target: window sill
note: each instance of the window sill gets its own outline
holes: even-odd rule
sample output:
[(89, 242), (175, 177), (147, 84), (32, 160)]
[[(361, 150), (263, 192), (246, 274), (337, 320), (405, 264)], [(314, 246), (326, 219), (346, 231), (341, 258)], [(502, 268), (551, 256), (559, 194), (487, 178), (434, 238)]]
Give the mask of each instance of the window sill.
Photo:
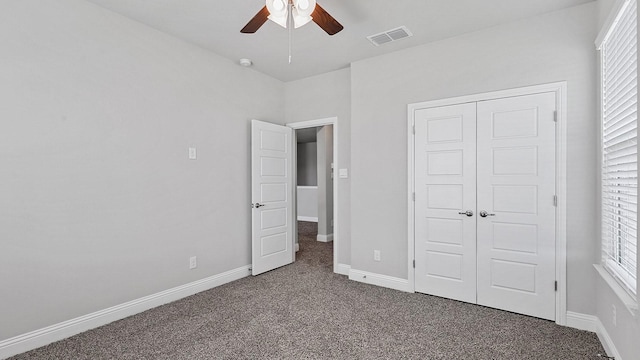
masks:
[(625, 291), (622, 287), (615, 279), (602, 265), (598, 264), (594, 264), (595, 269), (599, 273), (602, 278), (625, 306), (630, 313), (635, 317), (640, 317), (638, 302), (630, 294)]

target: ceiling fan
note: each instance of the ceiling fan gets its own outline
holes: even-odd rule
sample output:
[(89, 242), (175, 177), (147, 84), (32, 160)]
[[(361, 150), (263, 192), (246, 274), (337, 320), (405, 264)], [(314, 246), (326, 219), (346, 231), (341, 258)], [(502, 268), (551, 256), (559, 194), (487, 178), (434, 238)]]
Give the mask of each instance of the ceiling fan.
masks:
[(342, 30), (343, 26), (313, 0), (266, 0), (266, 4), (245, 26), (240, 33), (255, 33), (267, 20), (271, 20), (284, 27), (293, 27), (297, 28), (311, 21), (315, 22), (319, 26), (330, 35), (334, 35)]

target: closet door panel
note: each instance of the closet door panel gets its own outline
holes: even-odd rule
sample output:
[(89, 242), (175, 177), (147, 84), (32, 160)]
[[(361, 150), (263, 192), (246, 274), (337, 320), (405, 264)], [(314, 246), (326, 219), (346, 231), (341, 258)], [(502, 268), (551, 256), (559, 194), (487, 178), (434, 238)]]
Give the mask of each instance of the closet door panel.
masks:
[(415, 267), (415, 285), (416, 291), (472, 303), (476, 303), (476, 219), (475, 210), (476, 192), (476, 105), (474, 103), (418, 110), (415, 119), (415, 190), (416, 194), (415, 209)]
[(479, 215), (486, 214), (477, 218), (477, 299), (479, 304), (555, 321), (555, 168), (555, 147), (556, 125), (554, 117), (556, 106), (554, 92), (479, 102), (477, 106), (477, 158), (478, 162), (477, 183), (477, 203)]

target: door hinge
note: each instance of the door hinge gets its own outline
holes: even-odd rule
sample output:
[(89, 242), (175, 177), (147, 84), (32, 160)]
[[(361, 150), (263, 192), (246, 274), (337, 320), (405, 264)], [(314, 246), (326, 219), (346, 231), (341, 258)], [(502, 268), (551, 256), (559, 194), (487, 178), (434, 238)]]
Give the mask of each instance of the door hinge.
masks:
[(415, 270), (415, 258), (413, 261), (413, 267)]
[(554, 111), (554, 122), (558, 122), (558, 112), (556, 111)]
[(557, 293), (558, 290), (558, 283), (556, 280), (555, 283), (554, 288)]
[(557, 195), (554, 195), (553, 198), (553, 204), (556, 208), (558, 204)]

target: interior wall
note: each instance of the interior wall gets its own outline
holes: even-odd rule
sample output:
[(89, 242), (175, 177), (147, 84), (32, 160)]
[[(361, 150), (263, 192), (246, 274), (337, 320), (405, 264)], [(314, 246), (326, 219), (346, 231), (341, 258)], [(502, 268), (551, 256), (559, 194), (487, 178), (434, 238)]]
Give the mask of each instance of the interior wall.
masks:
[[(281, 82), (81, 0), (3, 0), (0, 15), (0, 98), (0, 147), (2, 190), (0, 194), (0, 290), (0, 341), (4, 339), (250, 264), (250, 120), (254, 118), (284, 124), (284, 86)], [(197, 160), (188, 160), (188, 147), (197, 147)], [(197, 256), (198, 268), (189, 271), (189, 256)]]
[[(350, 140), (351, 136), (350, 126), (351, 112), (351, 96), (350, 69), (347, 68), (308, 78), (285, 83), (285, 118), (287, 123), (321, 119), (332, 117), (338, 117), (338, 139), (334, 139), (338, 144), (339, 159), (334, 169), (344, 169), (351, 170)], [(338, 234), (339, 238), (338, 245), (338, 264), (349, 265), (351, 260), (351, 193), (350, 178), (338, 178), (338, 219)]]
[(616, 4), (616, 0), (596, 0), (598, 9), (597, 11), (598, 15), (597, 17), (598, 21), (598, 29), (602, 28), (606, 21), (615, 4)]
[(333, 125), (327, 125), (318, 128), (317, 135), (317, 152), (318, 196), (318, 238), (326, 237), (333, 234), (333, 225), (331, 224), (333, 217), (333, 182), (331, 164), (333, 161)]
[(318, 188), (315, 186), (311, 187), (297, 186), (297, 221), (307, 221), (318, 222)]
[(309, 142), (307, 143), (297, 143), (297, 176), (298, 186), (318, 186), (317, 175), (317, 142)]
[[(597, 304), (596, 315), (598, 319), (614, 346), (618, 356), (616, 359), (633, 360), (640, 360), (640, 352), (638, 342), (640, 338), (640, 317), (635, 309), (636, 315), (623, 303), (610, 286), (600, 275), (596, 275), (596, 296)], [(614, 306), (615, 308), (615, 324), (614, 321)], [(600, 338), (602, 342), (606, 339)]]
[[(407, 280), (407, 239), (408, 235), (407, 200), (407, 104), (538, 84), (562, 81), (568, 81), (568, 164), (567, 222), (568, 310), (591, 315), (595, 313), (593, 260), (598, 250), (595, 244), (596, 173), (595, 96), (596, 51), (593, 44), (596, 34), (596, 2), (514, 22), (461, 36), (353, 63), (351, 67), (352, 105), (351, 134), (351, 185), (351, 236), (351, 268)], [(380, 249), (382, 262), (373, 261), (373, 249)]]

